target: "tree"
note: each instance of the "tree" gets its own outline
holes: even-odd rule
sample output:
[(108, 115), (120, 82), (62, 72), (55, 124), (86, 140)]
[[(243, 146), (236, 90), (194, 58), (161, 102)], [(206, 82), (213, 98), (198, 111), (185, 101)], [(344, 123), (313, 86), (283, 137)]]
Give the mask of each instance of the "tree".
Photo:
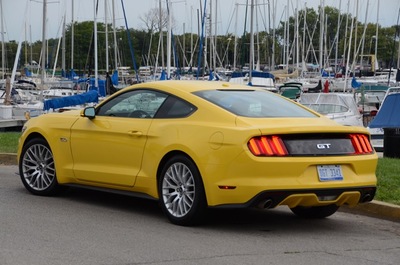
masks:
[[(109, 47), (110, 51), (117, 46), (120, 61), (119, 66), (133, 66), (131, 54), (131, 49), (135, 50), (135, 59), (137, 66), (155, 63), (155, 56), (158, 50), (159, 30), (160, 30), (159, 21), (160, 14), (158, 9), (152, 9), (140, 19), (146, 24), (146, 29), (128, 29), (132, 42), (132, 47), (129, 46), (126, 29), (122, 27), (117, 29), (117, 44), (111, 36), (113, 30), (111, 24), (98, 23), (98, 58), (100, 73), (105, 67), (105, 31), (106, 25), (110, 34)], [(378, 52), (377, 56), (381, 67), (388, 67), (391, 60), (397, 60), (399, 38), (396, 34), (396, 26), (388, 27), (379, 27), (379, 35), (376, 40), (376, 23), (368, 23), (365, 34), (364, 51), (360, 50), (359, 55), (374, 53), (375, 44), (378, 40)], [(355, 32), (353, 27), (352, 46), (348, 48), (352, 15), (348, 14), (341, 14), (341, 23), (339, 29), (337, 24), (339, 13), (338, 9), (325, 6), (326, 22), (328, 28), (326, 38), (328, 60), (335, 57), (335, 40), (337, 32), (339, 32), (339, 58), (351, 49), (350, 61), (353, 61)], [(318, 56), (314, 56), (319, 50), (319, 13), (311, 7), (305, 10), (299, 10), (299, 37), (300, 51), (307, 55), (306, 62), (318, 62)], [(93, 69), (93, 58), (89, 60), (89, 54), (93, 51), (91, 47), (93, 35), (93, 21), (85, 21), (81, 22), (74, 22), (74, 68), (80, 70), (88, 70), (89, 66)], [(265, 32), (259, 32), (261, 58), (257, 58), (262, 63), (269, 63), (272, 51), (272, 43), (275, 42), (275, 65), (287, 62), (282, 62), (284, 50), (284, 22), (281, 22), (276, 31), (276, 39), (272, 40), (272, 35)], [(219, 58), (226, 64), (233, 64), (234, 58), (234, 41), (232, 36), (218, 36), (218, 45), (217, 50)], [(250, 34), (245, 32), (237, 41), (238, 47), (236, 60), (238, 65), (249, 62), (249, 52)], [(175, 51), (181, 66), (183, 65), (183, 53), (189, 58), (187, 48), (191, 38), (190, 33), (183, 35), (174, 35)], [(34, 60), (39, 62), (42, 44), (40, 40), (29, 45), (27, 58), (23, 58), (27, 53), (21, 52), (20, 67), (27, 61)], [(13, 65), (18, 44), (14, 40), (5, 44), (6, 52), (6, 66), (10, 69)], [(66, 70), (71, 69), (71, 23), (66, 28)], [(289, 27), (291, 58), (295, 58), (293, 48), (295, 29), (295, 17), (291, 16), (288, 23)], [(59, 39), (48, 39), (49, 53), (52, 58), (51, 67), (53, 67), (55, 52)], [(357, 34), (357, 48), (361, 41), (364, 27), (363, 23), (358, 22), (354, 23), (358, 27)], [(192, 65), (197, 67), (197, 56), (199, 47), (198, 42), (196, 47), (193, 51), (193, 58)], [(162, 10), (162, 28), (165, 29), (167, 22), (167, 10)], [(115, 66), (113, 52), (109, 52), (111, 66)], [(304, 12), (307, 13), (306, 29), (304, 29)], [(306, 32), (305, 44), (303, 48), (303, 32)], [(193, 38), (196, 42), (199, 36), (194, 33)], [(57, 63), (57, 67), (61, 69), (61, 59)], [(183, 47), (183, 38), (185, 38), (186, 52)], [(346, 29), (346, 20), (348, 21)]]
[[(147, 31), (151, 33), (160, 31), (160, 10), (157, 8), (152, 8), (142, 16), (138, 18), (143, 22), (145, 26)], [(167, 29), (168, 21), (168, 12), (166, 9), (162, 9), (161, 12), (161, 30), (165, 30)], [(171, 19), (173, 26), (175, 23), (175, 21), (173, 17)]]

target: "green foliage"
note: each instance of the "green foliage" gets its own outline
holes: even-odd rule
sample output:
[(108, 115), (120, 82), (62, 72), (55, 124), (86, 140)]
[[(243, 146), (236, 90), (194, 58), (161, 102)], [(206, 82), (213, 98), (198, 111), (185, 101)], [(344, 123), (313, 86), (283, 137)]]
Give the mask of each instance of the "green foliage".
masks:
[(0, 153), (15, 153), (17, 152), (18, 140), (21, 134), (20, 132), (0, 132)]
[(377, 193), (375, 199), (377, 200), (395, 204), (400, 205), (400, 166), (399, 159), (387, 158), (379, 158), (378, 165), (376, 173), (378, 180), (378, 186)]
[[(133, 69), (134, 63), (132, 59), (131, 47), (134, 52), (134, 58), (137, 67), (144, 65), (155, 65), (156, 59), (161, 66), (160, 50), (158, 46), (160, 33), (150, 29), (129, 29), (129, 34), (133, 48), (130, 45), (125, 27), (116, 28), (116, 44), (113, 37), (113, 29), (111, 24), (97, 23), (98, 33), (98, 65), (100, 74), (103, 74), (106, 67), (105, 29), (108, 29), (109, 66), (112, 70), (116, 65), (113, 54), (115, 47), (118, 53), (118, 66), (129, 66)], [(296, 23), (298, 26), (300, 51), (304, 51), (306, 62), (317, 63), (318, 58), (314, 54), (319, 50), (320, 30), (320, 24), (319, 10), (308, 8), (304, 10), (299, 10), (297, 18), (293, 16), (289, 18), (289, 40), (292, 62), (296, 58), (293, 47), (296, 31)], [(264, 65), (271, 64), (272, 52), (274, 51), (275, 64), (287, 63), (283, 61), (285, 49), (284, 37), (286, 37), (284, 17), (278, 25), (261, 24), (256, 40), (260, 63)], [(348, 47), (351, 28), (352, 14), (340, 13), (338, 8), (325, 6), (325, 14), (327, 29), (325, 42), (331, 47), (328, 47), (330, 59), (334, 59), (336, 54), (334, 44), (338, 34), (339, 38), (338, 53), (339, 60), (349, 51)], [(73, 67), (78, 74), (90, 74), (94, 68), (93, 47), (93, 35), (94, 29), (92, 20), (91, 21), (74, 22), (74, 42)], [(238, 33), (236, 39), (234, 34), (228, 33), (217, 37), (218, 43), (216, 49), (222, 65), (234, 64), (234, 41), (237, 40), (237, 48), (236, 61), (239, 66), (249, 62), (249, 52), (250, 34), (241, 24), (238, 29), (243, 28), (243, 32)], [(197, 66), (200, 40), (198, 34), (187, 33), (183, 35), (174, 35), (173, 45), (174, 55), (173, 61), (178, 66), (188, 65)], [(377, 58), (383, 67), (387, 67), (393, 56), (397, 54), (399, 39), (395, 39), (396, 25), (385, 28), (379, 26)], [(39, 63), (41, 48), (41, 40), (32, 44), (24, 43), (22, 55), (20, 61), (20, 68), (31, 58)], [(368, 23), (365, 33), (364, 50), (358, 53), (369, 54), (374, 52), (376, 29), (376, 23)], [(352, 62), (353, 48), (361, 43), (364, 27), (363, 23), (357, 21), (353, 26), (352, 46), (350, 52)], [(71, 69), (71, 44), (72, 24), (68, 24), (66, 30), (66, 70)], [(12, 68), (17, 48), (17, 41), (10, 41), (6, 46), (7, 55), (6, 62), (6, 68)], [(54, 61), (58, 39), (49, 39), (49, 59)], [(163, 32), (164, 46), (166, 45), (166, 32)], [(194, 50), (190, 53), (191, 38)], [(58, 69), (61, 69), (61, 60), (58, 60)], [(306, 31), (306, 35), (303, 48), (303, 35)], [(274, 39), (272, 27), (276, 27)], [(338, 21), (340, 17), (340, 25), (338, 30)], [(155, 25), (152, 19), (150, 24)]]

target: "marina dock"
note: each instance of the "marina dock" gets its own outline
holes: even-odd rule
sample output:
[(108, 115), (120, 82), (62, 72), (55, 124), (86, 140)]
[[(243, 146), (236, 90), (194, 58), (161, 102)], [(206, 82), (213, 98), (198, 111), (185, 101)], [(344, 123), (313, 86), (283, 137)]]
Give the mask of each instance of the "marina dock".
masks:
[(0, 132), (19, 128), (23, 128), (22, 127), (26, 121), (27, 120), (25, 116), (17, 116), (13, 115), (13, 108), (12, 106), (0, 105)]
[(15, 117), (17, 118), (9, 119), (0, 119), (0, 132), (2, 131), (6, 131), (10, 129), (21, 127), (22, 128), (26, 121), (25, 117)]

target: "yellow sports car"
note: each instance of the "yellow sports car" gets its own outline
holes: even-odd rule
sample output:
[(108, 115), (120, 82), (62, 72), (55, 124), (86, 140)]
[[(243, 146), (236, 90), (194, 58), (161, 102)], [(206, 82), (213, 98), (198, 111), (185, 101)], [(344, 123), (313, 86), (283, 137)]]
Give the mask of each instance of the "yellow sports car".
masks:
[(27, 190), (36, 195), (53, 195), (68, 186), (79, 186), (132, 194), (159, 200), (165, 214), (172, 223), (180, 225), (192, 225), (202, 220), (208, 207), (251, 207), (272, 208), (285, 204), (298, 216), (312, 218), (322, 218), (332, 215), (342, 205), (354, 205), (372, 200), (376, 190), (376, 176), (377, 156), (371, 145), (369, 132), (363, 127), (343, 126), (289, 99), (261, 89), (222, 82), (198, 81), (159, 81), (134, 85), (117, 92), (96, 106), (78, 110), (44, 114), (29, 120), (25, 125), (19, 142), (18, 155), (20, 177)]

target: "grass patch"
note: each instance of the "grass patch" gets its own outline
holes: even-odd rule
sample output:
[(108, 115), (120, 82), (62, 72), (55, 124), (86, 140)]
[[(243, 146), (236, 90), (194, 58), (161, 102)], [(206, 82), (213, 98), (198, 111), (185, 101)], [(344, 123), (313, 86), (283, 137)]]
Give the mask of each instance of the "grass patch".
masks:
[(0, 153), (16, 153), (17, 151), (18, 144), (18, 140), (21, 134), (21, 132), (0, 132)]
[(400, 205), (400, 160), (392, 158), (379, 158), (376, 173), (378, 181), (377, 189), (377, 193), (374, 199), (381, 201), (395, 204)]
[[(377, 180), (377, 191), (375, 199), (379, 201), (400, 205), (400, 160), (392, 158), (379, 158), (376, 172)], [(17, 153), (18, 140), (22, 132), (0, 132), (0, 153)]]

